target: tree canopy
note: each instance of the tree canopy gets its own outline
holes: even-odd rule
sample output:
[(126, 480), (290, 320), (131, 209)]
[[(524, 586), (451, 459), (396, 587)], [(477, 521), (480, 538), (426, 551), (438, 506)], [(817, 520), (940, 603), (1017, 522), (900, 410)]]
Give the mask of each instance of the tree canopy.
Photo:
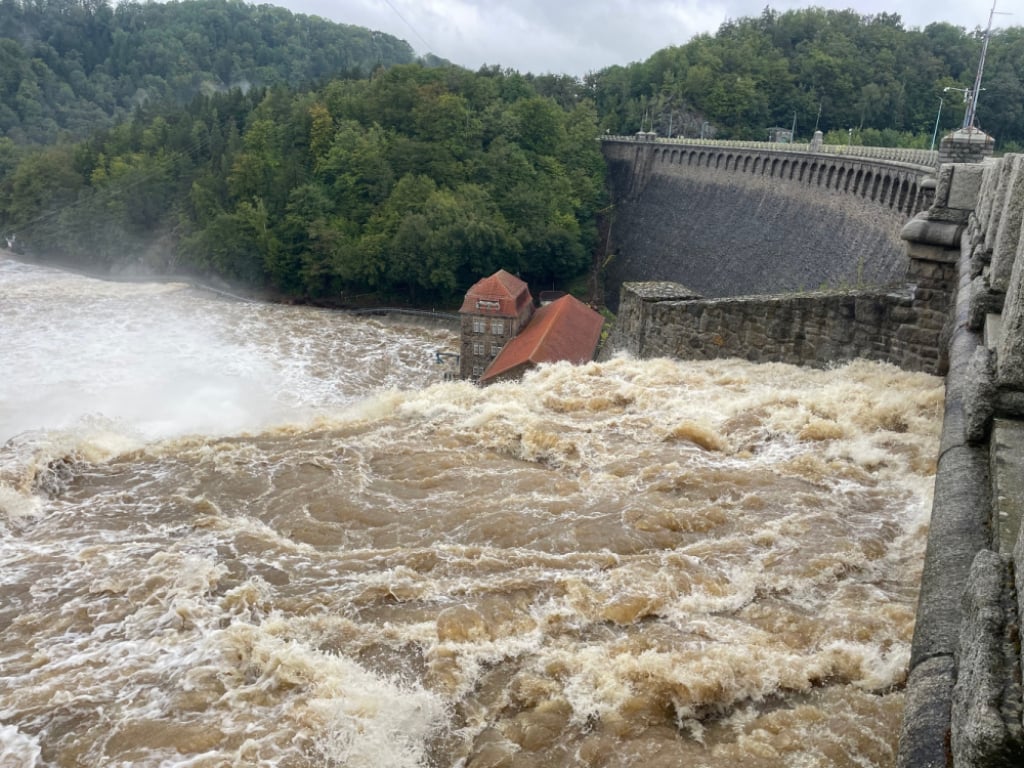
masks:
[(0, 228), (15, 232), (24, 248), (100, 269), (125, 268), (126, 255), (156, 271), (186, 270), (304, 300), (338, 302), (368, 292), (419, 303), (452, 300), (482, 275), (503, 267), (541, 285), (564, 281), (585, 272), (596, 242), (595, 212), (604, 205), (604, 166), (597, 141), (597, 115), (593, 103), (583, 99), (566, 108), (541, 95), (518, 73), (490, 68), (476, 74), (454, 67), (430, 68), (413, 63), (379, 71), (370, 79), (335, 79), (314, 90), (292, 91), (281, 86), (197, 97), (184, 109), (137, 109), (129, 121), (102, 131), (77, 145), (61, 144), (28, 154), (0, 177)]
[(171, 100), (184, 104), (198, 93), (212, 93), (229, 89), (276, 85), (305, 86), (343, 74), (369, 74), (373, 69), (414, 61), (414, 52), (405, 41), (360, 27), (342, 25), (268, 5), (253, 5), (237, 0), (174, 0), (142, 3), (132, 0), (111, 5), (107, 0), (0, 0), (0, 132), (18, 143), (53, 143), (64, 133), (81, 139), (96, 129), (124, 119), (138, 106)]
[[(723, 138), (765, 140), (768, 127), (796, 127), (798, 136), (808, 139), (816, 128), (846, 136), (850, 128), (859, 144), (928, 146), (938, 117), (941, 131), (959, 127), (964, 115), (963, 90), (973, 86), (984, 34), (937, 22), (920, 29), (905, 29), (898, 14), (859, 15), (855, 12), (811, 8), (778, 13), (768, 8), (759, 16), (725, 22), (715, 35), (700, 35), (681, 46), (662, 49), (643, 62), (606, 68), (585, 78), (588, 91), (597, 104), (602, 127), (618, 134), (653, 128), (663, 135), (697, 137), (701, 132)], [(985, 64), (984, 91), (978, 101), (977, 124), (1008, 150), (1024, 144), (1024, 27), (993, 30)]]

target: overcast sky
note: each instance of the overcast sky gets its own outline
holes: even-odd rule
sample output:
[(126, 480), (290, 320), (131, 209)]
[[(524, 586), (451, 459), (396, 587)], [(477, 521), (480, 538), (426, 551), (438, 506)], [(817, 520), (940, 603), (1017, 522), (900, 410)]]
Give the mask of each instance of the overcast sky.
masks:
[[(341, 22), (386, 32), (407, 41), (419, 54), (432, 53), (475, 71), (484, 64), (513, 68), (523, 72), (582, 75), (612, 65), (644, 60), (660, 48), (683, 44), (696, 34), (716, 31), (725, 20), (760, 15), (767, 0), (256, 0)], [(897, 11), (894, 3), (883, 0), (863, 0), (855, 4), (838, 0), (774, 3), (770, 6), (778, 11), (814, 6), (839, 9), (852, 8), (863, 15), (898, 11), (906, 28), (921, 27), (940, 20), (971, 30), (987, 27), (993, 0), (909, 0)], [(1024, 10), (1015, 15), (1000, 15), (1000, 9), (1013, 10), (1017, 0), (999, 0), (992, 27), (1024, 25)]]

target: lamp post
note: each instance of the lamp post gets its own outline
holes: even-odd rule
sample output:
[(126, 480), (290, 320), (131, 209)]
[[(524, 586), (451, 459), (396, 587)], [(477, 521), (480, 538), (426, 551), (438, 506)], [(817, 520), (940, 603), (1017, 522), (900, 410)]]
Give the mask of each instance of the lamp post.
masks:
[(708, 121), (704, 121), (701, 126), (700, 133), (700, 138), (703, 139), (705, 138), (705, 128), (709, 126), (709, 122)]
[(943, 97), (940, 97), (938, 110), (932, 137), (930, 150), (934, 150), (939, 124), (943, 103)]

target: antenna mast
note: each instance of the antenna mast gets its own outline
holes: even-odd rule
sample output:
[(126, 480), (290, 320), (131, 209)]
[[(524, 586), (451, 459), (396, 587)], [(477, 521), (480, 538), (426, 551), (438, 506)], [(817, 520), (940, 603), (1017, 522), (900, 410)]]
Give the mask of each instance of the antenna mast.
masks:
[(969, 95), (969, 103), (962, 127), (965, 129), (970, 129), (974, 127), (977, 103), (980, 91), (985, 60), (991, 33), (992, 23), (993, 18), (996, 12), (996, 0), (994, 0), (987, 28), (985, 34), (975, 81), (974, 86)]

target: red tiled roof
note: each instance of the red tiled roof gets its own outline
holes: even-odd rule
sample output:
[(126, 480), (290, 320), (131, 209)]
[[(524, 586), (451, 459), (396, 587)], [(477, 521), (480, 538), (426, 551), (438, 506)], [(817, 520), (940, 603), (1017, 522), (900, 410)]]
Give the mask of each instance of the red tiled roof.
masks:
[(486, 383), (511, 372), (518, 367), (565, 360), (577, 364), (592, 360), (599, 339), (604, 320), (601, 315), (569, 294), (538, 309), (525, 329), (506, 345), (481, 376), (480, 383)]
[[(498, 316), (516, 317), (525, 303), (532, 302), (532, 297), (525, 282), (504, 270), (500, 270), (492, 275), (480, 280), (470, 288), (465, 297), (459, 312), (477, 314), (484, 312)], [(483, 306), (478, 305), (480, 301), (487, 303)]]

